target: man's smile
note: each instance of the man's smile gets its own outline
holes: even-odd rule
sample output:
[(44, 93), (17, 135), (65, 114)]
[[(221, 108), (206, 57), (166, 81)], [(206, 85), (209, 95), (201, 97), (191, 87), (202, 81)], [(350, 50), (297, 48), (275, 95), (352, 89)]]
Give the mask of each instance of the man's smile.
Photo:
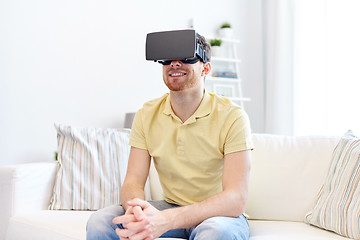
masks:
[(187, 74), (185, 73), (177, 72), (175, 73), (170, 73), (169, 76), (173, 77), (184, 76)]

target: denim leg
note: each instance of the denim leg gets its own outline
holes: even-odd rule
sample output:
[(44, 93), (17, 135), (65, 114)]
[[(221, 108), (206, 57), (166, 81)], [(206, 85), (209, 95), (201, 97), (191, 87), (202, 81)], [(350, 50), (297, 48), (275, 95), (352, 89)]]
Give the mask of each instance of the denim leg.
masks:
[(188, 238), (190, 234), (189, 235), (189, 230), (187, 229), (172, 229), (174, 230), (170, 230), (166, 232), (158, 238), (175, 238), (188, 239)]
[(107, 207), (99, 210), (93, 213), (90, 217), (87, 223), (86, 229), (87, 233), (87, 240), (120, 240), (115, 231), (119, 226), (113, 223), (112, 222), (113, 218), (123, 215), (125, 212), (122, 207), (118, 205), (113, 206)]
[(223, 240), (248, 240), (250, 233), (249, 226), (246, 218), (242, 215), (237, 218), (225, 217), (216, 217), (210, 218), (204, 221), (194, 228), (190, 236), (189, 240), (206, 240), (210, 239)]

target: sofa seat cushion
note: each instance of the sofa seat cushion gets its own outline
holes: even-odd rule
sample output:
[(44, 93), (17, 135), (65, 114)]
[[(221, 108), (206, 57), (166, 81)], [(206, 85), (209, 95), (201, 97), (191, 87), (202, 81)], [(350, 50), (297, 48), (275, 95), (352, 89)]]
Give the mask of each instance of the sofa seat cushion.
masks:
[[(21, 239), (42, 240), (47, 239), (56, 240), (86, 240), (86, 223), (93, 211), (78, 211), (56, 210), (44, 210), (36, 212), (15, 215), (10, 220), (6, 240), (16, 240)], [(168, 238), (161, 238), (161, 240), (165, 240)], [(177, 239), (171, 238), (170, 240), (175, 240)]]
[(42, 210), (44, 211), (30, 212), (23, 214), (17, 214), (10, 219), (6, 240), (24, 239), (28, 239), (31, 235), (31, 239), (36, 240), (44, 239), (61, 240), (75, 240), (86, 239), (86, 224), (88, 219), (93, 212), (91, 211), (69, 211), (63, 210), (59, 211), (49, 210)]
[(336, 233), (324, 230), (310, 225), (305, 223), (299, 222), (273, 221), (249, 220), (250, 230), (250, 240), (331, 240), (349, 240), (349, 239), (336, 234)]
[[(32, 240), (41, 240), (45, 239), (58, 240), (86, 240), (86, 223), (93, 211), (63, 211), (45, 210), (43, 211), (15, 215), (10, 219), (8, 231), (6, 240), (28, 239), (30, 235)], [(251, 233), (250, 240), (326, 240), (330, 239), (337, 240), (348, 240), (348, 238), (342, 237), (332, 232), (323, 230), (305, 223), (297, 222), (273, 221), (263, 221), (251, 220), (249, 221)], [(166, 240), (164, 237), (160, 240)], [(177, 239), (171, 238), (170, 240), (175, 240)]]

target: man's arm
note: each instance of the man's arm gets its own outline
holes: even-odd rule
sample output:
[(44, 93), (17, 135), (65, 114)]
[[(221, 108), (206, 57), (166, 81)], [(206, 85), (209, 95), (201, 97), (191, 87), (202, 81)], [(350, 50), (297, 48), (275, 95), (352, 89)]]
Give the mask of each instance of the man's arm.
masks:
[(147, 150), (142, 149), (133, 147), (131, 147), (127, 171), (123, 186), (122, 185), (120, 196), (122, 205), (126, 211), (128, 208), (127, 202), (135, 198), (145, 199), (144, 187), (148, 176), (150, 165), (151, 158)]
[(158, 237), (168, 230), (182, 228), (188, 228), (196, 225), (209, 218), (217, 216), (236, 217), (244, 213), (246, 203), (248, 194), (248, 189), (249, 175), (251, 163), (251, 159), (250, 150), (227, 154), (224, 158), (223, 181), (223, 191), (199, 203), (177, 208), (173, 208), (161, 211), (157, 211), (148, 203), (139, 199), (128, 202), (130, 206), (140, 206), (143, 210), (145, 217), (150, 223), (150, 231), (153, 238)]

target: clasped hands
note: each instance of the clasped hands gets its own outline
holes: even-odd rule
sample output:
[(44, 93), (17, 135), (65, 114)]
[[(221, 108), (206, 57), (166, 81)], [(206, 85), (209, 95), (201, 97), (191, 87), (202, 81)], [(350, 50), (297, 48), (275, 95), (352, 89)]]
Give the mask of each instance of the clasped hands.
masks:
[(163, 211), (159, 211), (146, 201), (136, 198), (127, 202), (129, 207), (124, 215), (116, 217), (112, 220), (114, 224), (122, 224), (124, 229), (117, 228), (115, 233), (119, 236), (120, 240), (152, 240), (160, 236), (168, 230), (168, 222)]

